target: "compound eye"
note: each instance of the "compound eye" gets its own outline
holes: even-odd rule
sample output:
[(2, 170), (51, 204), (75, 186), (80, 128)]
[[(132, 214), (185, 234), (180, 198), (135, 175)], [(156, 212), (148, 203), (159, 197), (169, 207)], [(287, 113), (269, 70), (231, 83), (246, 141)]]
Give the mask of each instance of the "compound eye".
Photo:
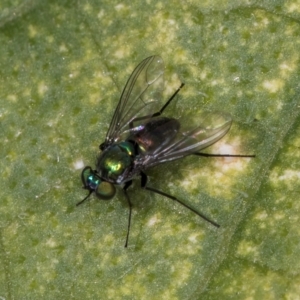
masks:
[(88, 166), (84, 168), (81, 174), (82, 184), (83, 182), (84, 188), (85, 188), (89, 190), (94, 190), (99, 183), (99, 179), (97, 175), (95, 173), (91, 168), (91, 167)]
[(97, 197), (103, 200), (109, 200), (113, 198), (116, 192), (115, 186), (111, 183), (103, 181), (101, 182), (100, 182), (95, 190), (95, 193)]

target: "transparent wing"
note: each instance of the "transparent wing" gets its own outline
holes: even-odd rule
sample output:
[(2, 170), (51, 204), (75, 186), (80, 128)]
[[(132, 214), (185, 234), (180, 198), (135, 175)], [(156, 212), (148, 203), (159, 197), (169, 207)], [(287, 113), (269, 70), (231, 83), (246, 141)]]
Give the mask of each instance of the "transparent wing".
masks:
[(143, 119), (143, 123), (148, 115), (149, 119), (153, 114), (159, 110), (161, 96), (163, 89), (163, 84), (164, 64), (162, 58), (158, 56), (152, 56), (143, 60), (135, 69), (129, 78), (125, 86), (115, 111), (108, 130), (104, 144), (104, 148), (110, 144), (117, 141), (122, 133), (124, 131), (129, 129), (130, 123), (137, 119)]
[[(202, 120), (200, 124), (195, 126), (190, 118), (188, 119), (186, 128), (181, 128), (176, 135), (174, 139), (167, 144), (155, 151), (149, 155), (145, 155), (143, 164), (144, 168), (151, 167), (160, 163), (173, 160), (178, 159), (197, 152), (213, 144), (219, 140), (229, 131), (232, 122), (231, 115), (224, 113), (209, 113)], [(184, 120), (179, 122), (184, 125)]]

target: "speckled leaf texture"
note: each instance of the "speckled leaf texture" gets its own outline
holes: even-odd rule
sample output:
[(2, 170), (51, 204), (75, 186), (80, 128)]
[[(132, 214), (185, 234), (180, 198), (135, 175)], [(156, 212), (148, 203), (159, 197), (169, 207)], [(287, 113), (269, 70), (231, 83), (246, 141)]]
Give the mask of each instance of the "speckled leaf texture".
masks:
[[(300, 85), (299, 67), (300, 43), (300, 1), (155, 1), (40, 1), (2, 0), (0, 6), (0, 155), (0, 299), (129, 299), (202, 299), (300, 299), (300, 200), (300, 161)], [(232, 114), (233, 124), (229, 133), (205, 152), (210, 153), (255, 154), (256, 158), (211, 158), (192, 156), (173, 162), (163, 164), (147, 171), (150, 186), (175, 196), (220, 224), (217, 229), (174, 201), (141, 189), (138, 177), (128, 191), (134, 207), (128, 249), (124, 248), (128, 217), (128, 205), (120, 187), (113, 200), (102, 201), (93, 197), (78, 208), (75, 204), (87, 196), (80, 179), (81, 169), (86, 165), (95, 166), (95, 162), (123, 87), (135, 66), (149, 55), (161, 55), (165, 64), (165, 86), (162, 105), (183, 81), (185, 86), (166, 111), (165, 115), (181, 118), (183, 126), (191, 120), (201, 123), (201, 116), (216, 110)]]

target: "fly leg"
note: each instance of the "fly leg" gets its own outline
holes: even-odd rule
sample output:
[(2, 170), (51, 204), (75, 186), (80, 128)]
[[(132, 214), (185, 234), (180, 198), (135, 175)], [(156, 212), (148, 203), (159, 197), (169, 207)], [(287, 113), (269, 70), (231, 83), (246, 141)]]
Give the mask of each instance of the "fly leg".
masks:
[(168, 198), (177, 202), (186, 208), (193, 212), (200, 217), (214, 226), (218, 228), (220, 227), (220, 225), (210, 219), (193, 208), (186, 204), (180, 200), (173, 196), (158, 190), (147, 186), (147, 176), (145, 173), (141, 172), (141, 187), (149, 191), (151, 191), (158, 194)]
[(179, 92), (181, 89), (185, 84), (183, 83), (182, 82), (180, 86), (168, 100), (164, 105), (159, 111), (155, 113), (150, 115), (137, 118), (133, 119), (129, 124), (129, 128), (131, 129), (135, 127), (134, 126), (133, 123), (137, 121), (141, 121), (142, 120), (151, 118), (155, 117), (160, 116), (167, 107)]
[(130, 229), (131, 223), (132, 208), (132, 204), (128, 195), (127, 192), (128, 187), (131, 186), (132, 182), (132, 180), (131, 180), (127, 182), (126, 182), (123, 188), (124, 194), (127, 200), (129, 207), (129, 211), (128, 224), (128, 228), (127, 232), (126, 241), (124, 247), (127, 248), (129, 236)]
[(183, 83), (182, 82), (180, 86), (169, 99), (160, 110), (160, 111), (157, 112), (152, 115), (152, 117), (160, 116), (166, 108), (171, 102), (179, 92), (181, 89), (182, 88), (183, 88), (185, 84)]
[(233, 157), (248, 158), (252, 158), (256, 157), (255, 153), (254, 155), (239, 155), (223, 154), (212, 154), (196, 152), (197, 153), (191, 153), (194, 155), (206, 157)]

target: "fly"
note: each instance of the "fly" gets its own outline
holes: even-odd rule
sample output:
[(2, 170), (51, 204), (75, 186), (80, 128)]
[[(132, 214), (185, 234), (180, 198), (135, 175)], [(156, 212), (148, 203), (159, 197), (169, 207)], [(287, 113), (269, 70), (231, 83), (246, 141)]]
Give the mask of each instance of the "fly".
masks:
[(198, 121), (198, 125), (189, 125), (188, 129), (181, 130), (181, 123), (178, 119), (161, 116), (164, 111), (184, 85), (180, 86), (166, 103), (162, 105), (160, 100), (163, 89), (164, 64), (162, 58), (158, 56), (150, 56), (142, 61), (135, 69), (127, 81), (111, 121), (105, 140), (99, 147), (101, 152), (97, 159), (95, 170), (88, 166), (83, 169), (81, 176), (83, 186), (89, 193), (82, 201), (78, 202), (77, 207), (90, 197), (93, 192), (101, 200), (109, 200), (113, 198), (116, 192), (115, 185), (123, 185), (123, 191), (129, 207), (128, 225), (125, 248), (128, 244), (132, 211), (132, 204), (127, 191), (132, 184), (133, 178), (140, 177), (141, 181), (141, 188), (166, 197), (177, 202), (214, 226), (221, 227), (217, 223), (175, 197), (154, 188), (147, 186), (147, 176), (145, 171), (150, 168), (162, 163), (179, 159), (189, 155), (194, 155), (220, 157), (254, 157), (254, 155), (228, 155), (200, 153), (199, 151), (213, 144), (219, 140), (229, 131), (232, 121), (230, 115), (225, 113), (210, 113), (207, 118)]

